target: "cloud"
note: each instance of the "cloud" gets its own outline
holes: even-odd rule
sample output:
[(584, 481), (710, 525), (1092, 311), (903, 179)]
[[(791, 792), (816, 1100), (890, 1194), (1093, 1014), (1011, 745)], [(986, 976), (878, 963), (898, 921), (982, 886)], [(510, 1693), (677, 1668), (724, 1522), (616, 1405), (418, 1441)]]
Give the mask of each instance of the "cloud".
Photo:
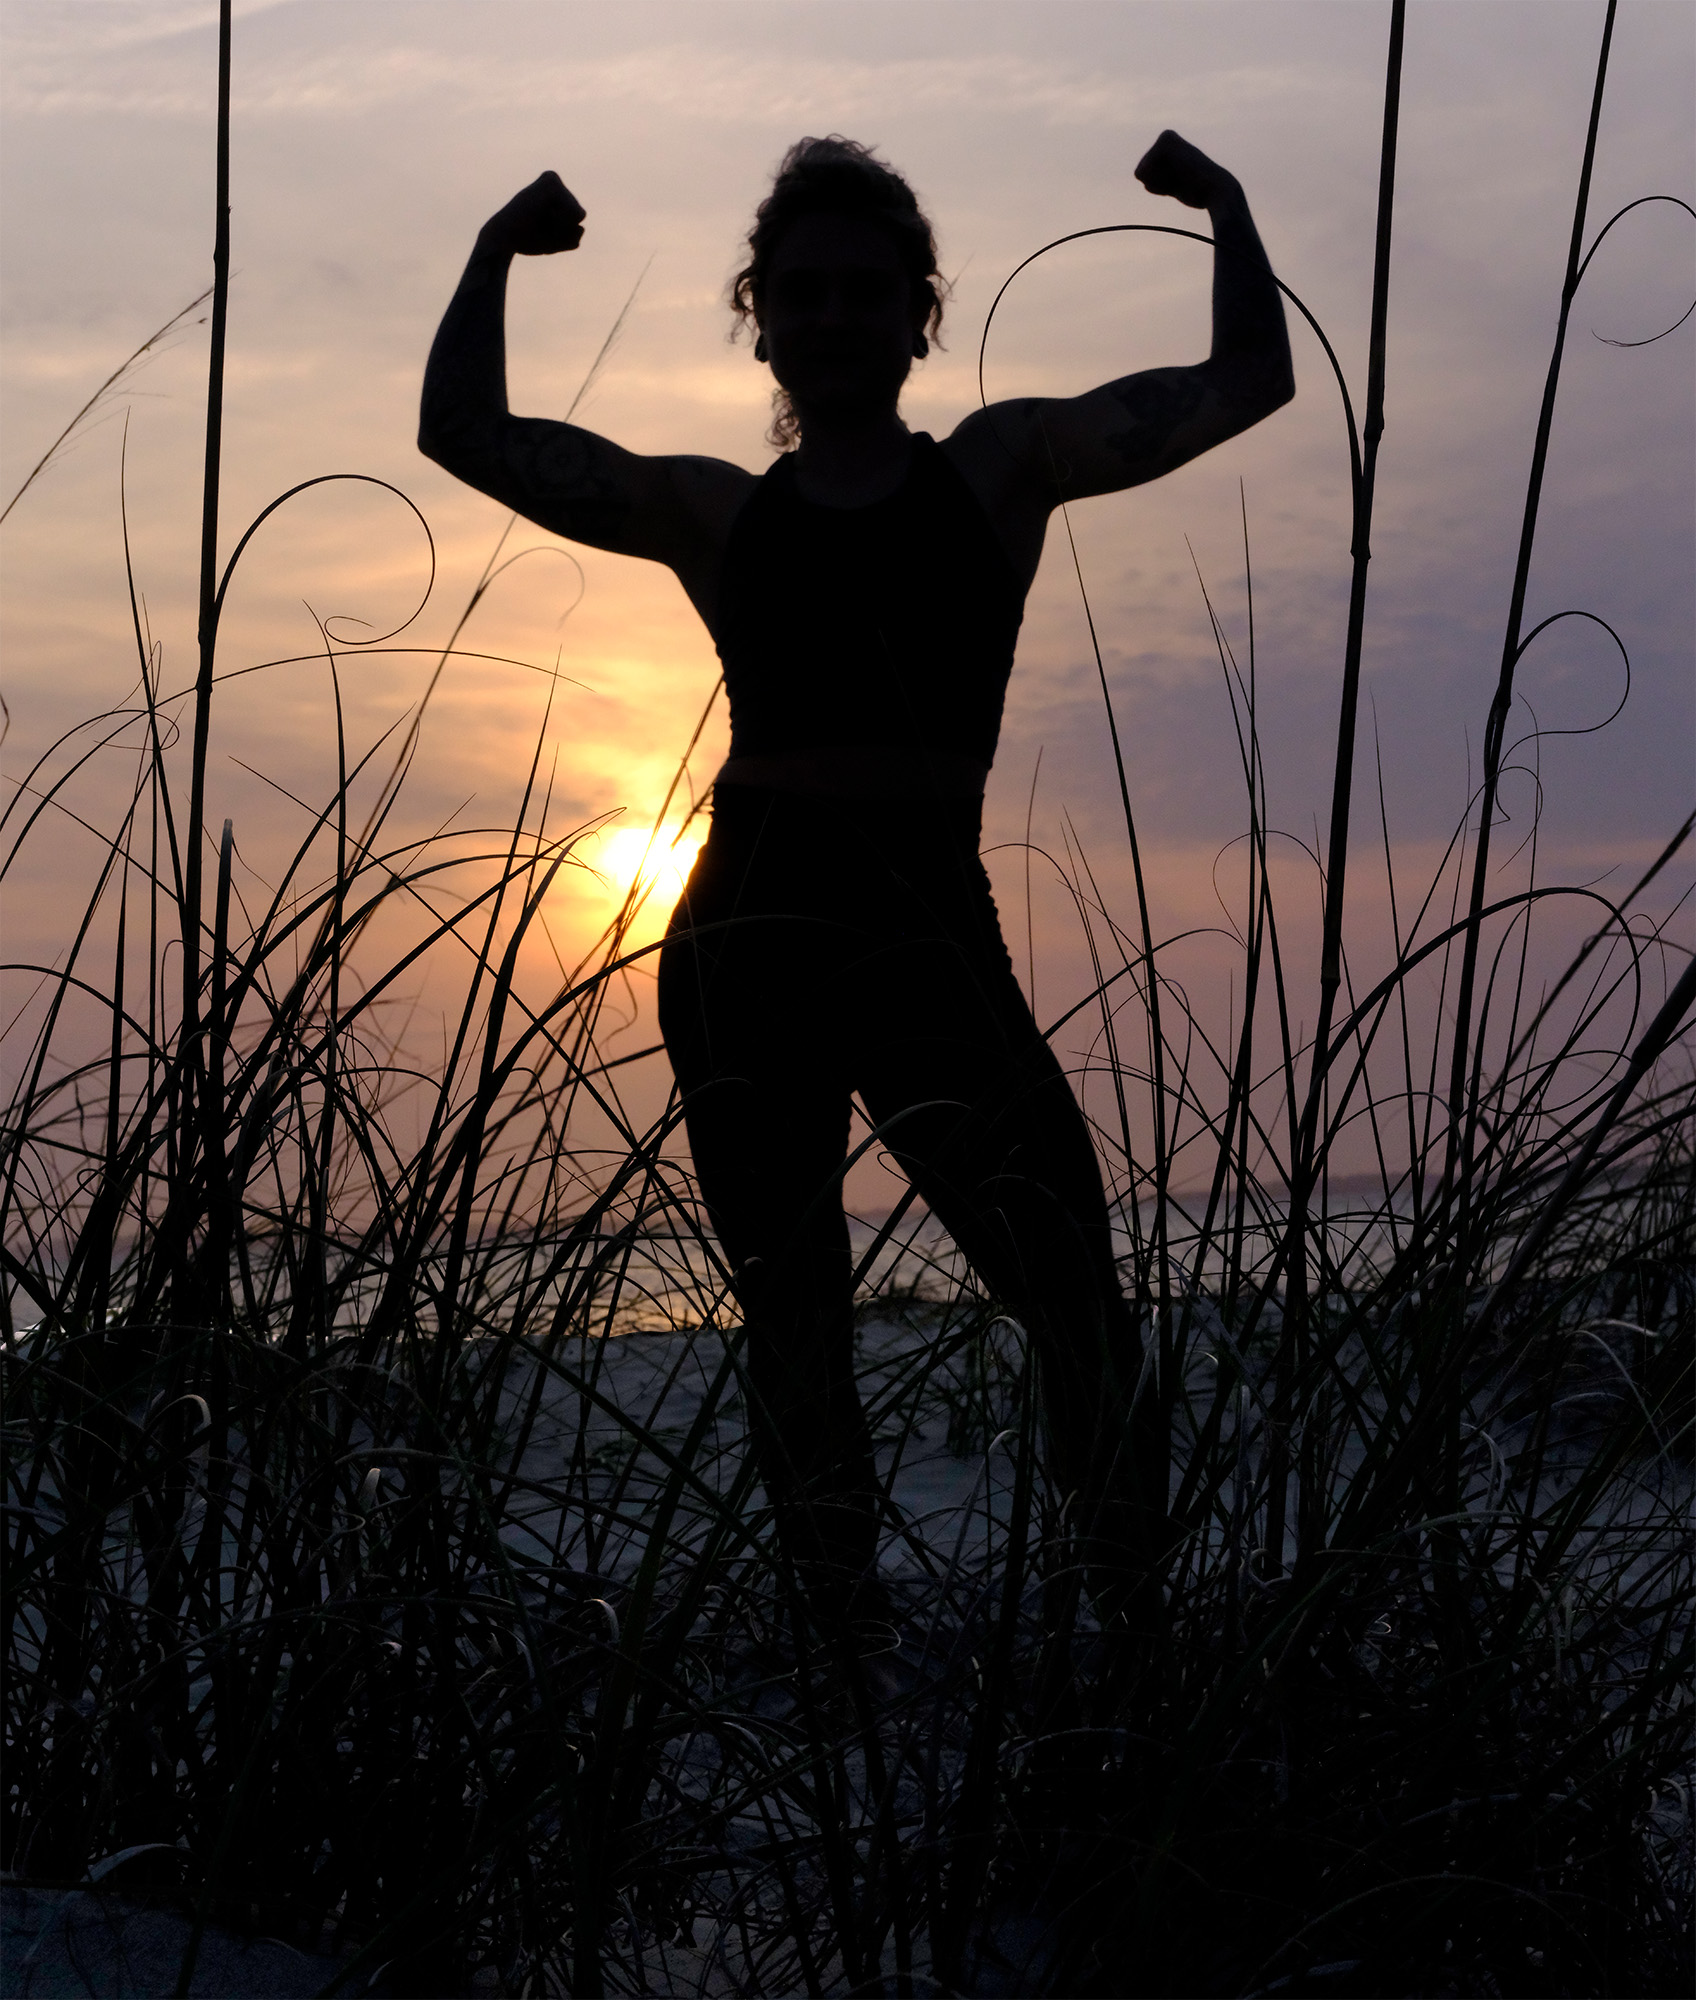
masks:
[[(9, 7), (8, 41), (25, 56), (71, 56), (81, 60), (109, 50), (130, 50), (216, 27), (220, 12), (215, 0), (123, 0), (123, 4), (100, 4), (98, 0), (84, 0), (81, 5), (35, 3)], [(234, 0), (233, 14), (239, 21), (292, 4), (290, 0)]]
[[(436, 99), (464, 117), (527, 107), (619, 105), (712, 123), (789, 122), (827, 108), (833, 119), (917, 111), (1036, 117), (1055, 125), (1147, 128), (1159, 86), (1140, 91), (1084, 62), (999, 53), (850, 60), (804, 53), (760, 54), (685, 40), (609, 55), (539, 54), (518, 38), (500, 54), (401, 43), (388, 36), (367, 46), (351, 40), (329, 50), (267, 48), (263, 62), (236, 63), (233, 103), (246, 116), (354, 115)], [(206, 114), (209, 79), (171, 41), (210, 16), (204, 7), (150, 9), (157, 23), (149, 33), (27, 36), (10, 63), (2, 101), (9, 112), (45, 116), (99, 112), (171, 118)], [(1224, 114), (1265, 100), (1319, 99), (1341, 84), (1321, 68), (1294, 64), (1223, 67), (1205, 80), (1206, 104)]]

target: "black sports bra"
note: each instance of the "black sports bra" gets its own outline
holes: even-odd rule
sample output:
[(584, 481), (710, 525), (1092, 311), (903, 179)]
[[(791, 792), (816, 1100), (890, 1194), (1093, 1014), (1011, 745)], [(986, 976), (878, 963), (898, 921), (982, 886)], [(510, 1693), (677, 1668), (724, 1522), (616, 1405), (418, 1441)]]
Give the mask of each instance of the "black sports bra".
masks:
[(987, 768), (993, 760), (1024, 601), (1012, 568), (981, 506), (947, 456), (927, 433), (915, 433), (908, 475), (892, 494), (867, 506), (843, 509), (808, 502), (797, 493), (792, 458), (780, 457), (766, 473), (733, 524), (721, 572), (717, 642), (730, 706), (732, 759), (853, 746), (882, 746), (967, 757)]

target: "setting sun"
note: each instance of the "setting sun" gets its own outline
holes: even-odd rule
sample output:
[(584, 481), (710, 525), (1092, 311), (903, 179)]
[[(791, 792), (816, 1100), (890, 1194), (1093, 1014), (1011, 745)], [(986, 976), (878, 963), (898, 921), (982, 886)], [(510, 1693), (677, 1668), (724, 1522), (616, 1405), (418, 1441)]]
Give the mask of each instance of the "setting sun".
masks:
[(586, 850), (588, 863), (606, 883), (609, 894), (621, 899), (638, 887), (658, 901), (668, 904), (680, 894), (707, 832), (704, 820), (679, 831), (668, 826), (657, 829), (641, 824), (612, 826), (597, 834)]

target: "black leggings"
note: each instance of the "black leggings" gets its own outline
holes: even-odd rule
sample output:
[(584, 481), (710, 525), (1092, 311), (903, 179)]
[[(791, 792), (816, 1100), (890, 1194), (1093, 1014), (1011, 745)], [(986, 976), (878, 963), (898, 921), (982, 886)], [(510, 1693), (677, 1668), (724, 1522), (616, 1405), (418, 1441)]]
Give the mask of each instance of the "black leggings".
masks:
[(710, 833), (672, 920), (659, 965), (660, 1024), (680, 1089), (699, 1188), (731, 1271), (748, 1328), (752, 1443), (791, 1556), (825, 1584), (866, 1576), (876, 1551), (871, 1443), (852, 1373), (851, 1248), (840, 1195), (855, 1092), (881, 1140), (996, 1298), (1027, 1326), (1038, 1356), (1052, 1473), (1085, 1501), (1104, 1492), (1141, 1356), (1117, 1279), (1099, 1170), (1083, 1115), (1016, 982), (978, 850), (978, 802), (840, 801), (721, 785)]

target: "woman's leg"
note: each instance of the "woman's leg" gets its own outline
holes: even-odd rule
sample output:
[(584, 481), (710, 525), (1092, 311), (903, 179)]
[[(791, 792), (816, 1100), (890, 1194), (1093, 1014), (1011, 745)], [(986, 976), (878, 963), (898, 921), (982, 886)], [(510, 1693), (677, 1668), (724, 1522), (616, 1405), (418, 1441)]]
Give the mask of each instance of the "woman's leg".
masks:
[(1143, 1397), (1132, 1415), (1143, 1355), (1135, 1319), (1121, 1292), (1098, 1162), (1085, 1120), (1059, 1065), (1033, 1022), (999, 940), (978, 926), (961, 936), (906, 943), (912, 1000), (894, 1032), (868, 1038), (854, 1077), (867, 1112), (886, 1132), (885, 1145), (993, 1294), (1018, 1316), (1031, 1336), (1043, 1401), (1051, 1475), (1062, 1492), (1076, 1493), (1075, 1512), (1097, 1601), (1122, 1600), (1148, 1568), (1164, 1507), (1165, 1470), (1152, 1422), (1154, 1401)]
[(848, 1092), (820, 1092), (813, 1076), (790, 1077), (780, 1090), (764, 1079), (722, 1073), (687, 1092), (685, 1116), (698, 1185), (733, 1278), (747, 1330), (750, 1435), (781, 1537), (813, 1596), (847, 1601), (857, 1580), (869, 1573), (876, 1555), (875, 1481), (870, 1436), (855, 1384), (851, 1300), (851, 1253), (839, 1188), (848, 1127)]
[(727, 1262), (747, 1328), (750, 1437), (783, 1543), (821, 1615), (847, 1617), (876, 1560), (875, 1472), (871, 1441), (854, 1378), (850, 1243), (840, 1195), (849, 1124), (849, 1089), (830, 1024), (828, 952), (818, 924), (758, 918), (696, 939), (687, 927), (721, 916), (710, 862), (678, 913), (660, 964), (660, 1022), (680, 1089), (698, 1187)]

